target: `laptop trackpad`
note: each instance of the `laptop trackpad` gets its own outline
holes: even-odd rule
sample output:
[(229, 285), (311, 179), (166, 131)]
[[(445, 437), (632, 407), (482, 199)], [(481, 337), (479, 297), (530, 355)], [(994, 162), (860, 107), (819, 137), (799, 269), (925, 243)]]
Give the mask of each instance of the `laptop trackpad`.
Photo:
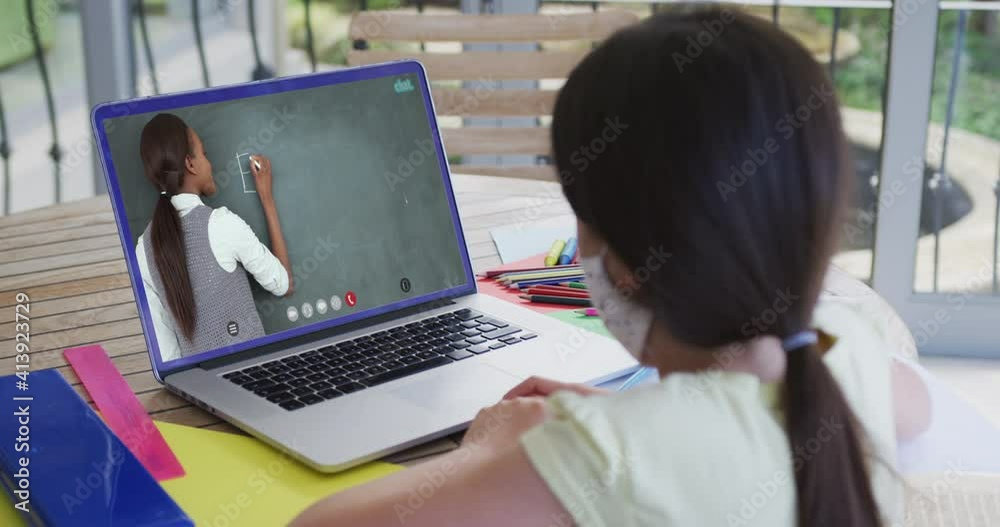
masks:
[(487, 365), (472, 363), (460, 363), (440, 369), (438, 375), (429, 375), (424, 378), (404, 385), (390, 391), (411, 403), (424, 408), (434, 413), (446, 413), (450, 416), (457, 416), (463, 420), (471, 420), (480, 409), (498, 403), (504, 394), (520, 382), (518, 378)]

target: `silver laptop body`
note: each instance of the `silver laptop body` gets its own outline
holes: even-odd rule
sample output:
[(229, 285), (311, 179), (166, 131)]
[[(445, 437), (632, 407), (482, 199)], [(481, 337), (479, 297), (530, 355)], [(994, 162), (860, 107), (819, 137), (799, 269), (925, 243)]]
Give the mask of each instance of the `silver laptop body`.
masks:
[[(478, 292), (452, 192), (448, 168), (423, 67), (414, 60), (100, 105), (93, 110), (93, 121), (155, 376), (170, 390), (319, 471), (339, 471), (464, 429), (480, 409), (498, 401), (504, 393), (532, 374), (569, 382), (595, 384), (624, 375), (638, 366), (616, 341), (508, 302)], [(135, 173), (134, 133), (124, 131), (163, 111), (183, 113), (191, 120), (213, 111), (226, 112), (221, 105), (231, 100), (250, 106), (257, 97), (291, 96), (302, 100), (329, 87), (339, 87), (343, 95), (356, 82), (367, 82), (365, 90), (357, 90), (359, 101), (385, 86), (385, 104), (396, 104), (396, 97), (415, 97), (402, 108), (425, 113), (426, 125), (413, 133), (431, 138), (434, 150), (424, 155), (440, 163), (417, 169), (440, 175), (440, 204), (419, 214), (453, 218), (454, 230), (433, 235), (436, 242), (453, 244), (457, 249), (447, 263), (454, 266), (457, 278), (428, 285), (424, 295), (408, 295), (409, 281), (400, 293), (385, 293), (377, 275), (369, 297), (389, 295), (394, 301), (362, 306), (363, 290), (358, 289), (356, 314), (346, 307), (324, 320), (288, 322), (280, 319), (282, 307), (269, 320), (280, 327), (266, 338), (165, 362), (161, 359), (135, 254), (136, 233), (147, 220), (129, 193), (145, 192)], [(413, 363), (392, 371), (375, 362), (401, 340), (403, 334)], [(316, 384), (315, 396), (295, 394), (295, 404), (280, 400), (291, 392), (277, 392), (270, 401), (266, 386), (285, 386), (293, 381), (301, 394)], [(225, 145), (227, 138), (209, 124), (194, 125), (211, 153), (214, 144)], [(440, 264), (426, 263), (418, 248), (399, 265), (422, 268), (424, 274), (432, 275)], [(359, 248), (358, 263), (345, 262), (359, 274), (372, 273), (373, 261)], [(369, 223), (338, 216), (336, 221), (344, 234), (367, 228)], [(281, 218), (293, 253), (298, 226)], [(303, 281), (303, 287), (344, 288), (315, 279)], [(331, 379), (350, 379), (351, 391), (338, 391)], [(376, 112), (361, 102), (344, 112)], [(252, 207), (252, 198), (229, 203), (230, 207)], [(276, 172), (285, 148), (273, 148)], [(405, 129), (405, 125), (394, 121), (382, 127), (388, 130)], [(409, 207), (411, 198), (406, 195), (399, 207)], [(318, 184), (302, 183), (312, 193)], [(400, 283), (395, 273), (384, 281)], [(344, 374), (321, 377), (325, 370)], [(303, 148), (301, 139), (290, 147)], [(422, 221), (410, 215), (405, 222)], [(239, 115), (252, 115), (252, 108)]]

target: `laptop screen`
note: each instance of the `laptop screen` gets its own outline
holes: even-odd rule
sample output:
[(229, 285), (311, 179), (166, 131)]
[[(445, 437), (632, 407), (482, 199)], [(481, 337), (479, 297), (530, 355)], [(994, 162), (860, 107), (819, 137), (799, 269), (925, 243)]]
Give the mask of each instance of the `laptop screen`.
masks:
[[(426, 83), (420, 65), (409, 62), (103, 105), (95, 110), (94, 121), (149, 347), (157, 364), (168, 369), (475, 289)], [(178, 155), (177, 127), (188, 130), (187, 156)], [(286, 246), (290, 275), (282, 261), (281, 238)], [(178, 264), (187, 267), (187, 281), (178, 277)], [(270, 191), (261, 175), (270, 165)], [(290, 276), (291, 292), (284, 290)]]

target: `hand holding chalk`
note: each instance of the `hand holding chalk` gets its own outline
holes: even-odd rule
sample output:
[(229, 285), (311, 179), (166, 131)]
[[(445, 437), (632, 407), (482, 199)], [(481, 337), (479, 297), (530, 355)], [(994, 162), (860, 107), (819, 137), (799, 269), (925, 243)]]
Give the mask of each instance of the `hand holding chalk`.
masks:
[(272, 173), (270, 160), (265, 156), (259, 154), (250, 155), (250, 170), (253, 175), (257, 192), (259, 196), (262, 200), (271, 198), (272, 182)]

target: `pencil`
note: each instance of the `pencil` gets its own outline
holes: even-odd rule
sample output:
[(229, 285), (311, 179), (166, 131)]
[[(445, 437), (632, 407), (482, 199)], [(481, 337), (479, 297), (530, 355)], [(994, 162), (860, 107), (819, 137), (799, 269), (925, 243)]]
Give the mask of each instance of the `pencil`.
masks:
[(587, 283), (576, 281), (572, 281), (570, 282), (562, 282), (557, 285), (560, 285), (566, 287), (581, 289), (588, 289)]
[(545, 272), (552, 271), (556, 271), (569, 268), (580, 268), (580, 266), (576, 264), (571, 264), (569, 265), (561, 265), (545, 267), (533, 267), (513, 268), (488, 270), (480, 275), (482, 277), (491, 278), (495, 278), (505, 274), (512, 274), (537, 271), (541, 271)]
[(540, 272), (516, 273), (502, 275), (495, 278), (496, 280), (505, 281), (512, 281), (524, 279), (546, 278), (557, 277), (562, 277), (563, 282), (576, 276), (582, 276), (582, 269), (576, 268), (569, 268), (556, 271)]
[(554, 284), (541, 284), (533, 286), (529, 286), (530, 289), (538, 289), (549, 290), (563, 293), (572, 294), (577, 294), (589, 296), (590, 294), (588, 290), (584, 290), (562, 286)]
[(591, 299), (562, 297), (545, 295), (520, 295), (520, 298), (528, 300), (533, 303), (541, 303), (578, 306), (591, 306)]
[(581, 270), (567, 270), (551, 273), (542, 273), (523, 275), (512, 275), (494, 279), (501, 282), (514, 282), (526, 280), (547, 279), (556, 278), (563, 282), (574, 279), (577, 277), (582, 277), (583, 275)]
[(578, 314), (588, 317), (598, 317), (599, 313), (597, 309), (592, 307), (587, 308), (574, 311)]
[(551, 285), (559, 283), (560, 280), (565, 280), (565, 277), (557, 277), (555, 278), (529, 280), (523, 280), (516, 282), (506, 284), (509, 288), (518, 289), (523, 289), (538, 285)]
[(574, 298), (589, 299), (590, 295), (586, 293), (571, 292), (540, 288), (542, 287), (534, 287), (526, 289), (526, 294), (531, 295), (556, 296), (563, 298)]

